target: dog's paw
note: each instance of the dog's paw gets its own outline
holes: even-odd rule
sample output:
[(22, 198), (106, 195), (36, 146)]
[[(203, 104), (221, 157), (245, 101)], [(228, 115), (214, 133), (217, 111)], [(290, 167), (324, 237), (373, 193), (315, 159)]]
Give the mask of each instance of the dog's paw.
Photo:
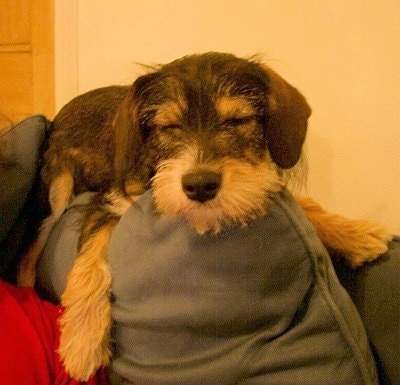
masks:
[(355, 268), (359, 267), (378, 258), (388, 250), (388, 244), (393, 236), (383, 227), (377, 224), (364, 220), (353, 219), (347, 218), (337, 214), (328, 212), (321, 207), (316, 201), (309, 197), (299, 197), (297, 200), (309, 220), (313, 225), (319, 237), (327, 249), (344, 258), (350, 267)]
[(351, 227), (345, 237), (339, 251), (339, 254), (344, 257), (350, 267), (357, 268), (368, 262), (371, 262), (377, 259), (382, 255), (388, 251), (388, 244), (391, 240), (392, 236), (385, 228), (367, 221), (354, 221)]
[(67, 322), (61, 317), (60, 321), (61, 333), (60, 343), (58, 353), (65, 369), (70, 377), (78, 381), (86, 382), (100, 367), (104, 367), (109, 364), (111, 353), (108, 344), (108, 340), (104, 341), (100, 344), (94, 342), (99, 339), (98, 333), (100, 329), (92, 330), (88, 330), (80, 324)]
[[(69, 277), (67, 287), (61, 298), (64, 311), (59, 320), (60, 332), (60, 343), (58, 352), (67, 373), (74, 379), (81, 381), (87, 381), (100, 367), (108, 365), (111, 356), (110, 341), (111, 315), (111, 304), (109, 300), (108, 290), (110, 281), (110, 276), (108, 268), (98, 269), (96, 278), (96, 268), (90, 269), (85, 279), (80, 275), (74, 276), (80, 268), (80, 264), (86, 261), (82, 257), (75, 265)], [(100, 262), (100, 266), (105, 265)]]

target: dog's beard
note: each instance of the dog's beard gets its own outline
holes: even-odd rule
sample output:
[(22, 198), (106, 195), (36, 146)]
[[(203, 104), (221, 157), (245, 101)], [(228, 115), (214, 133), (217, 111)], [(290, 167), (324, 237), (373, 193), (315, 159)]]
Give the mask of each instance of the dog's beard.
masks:
[[(265, 215), (267, 211), (269, 202), (269, 195), (281, 189), (281, 182), (274, 165), (268, 156), (256, 164), (233, 158), (225, 158), (216, 162), (207, 162), (199, 163), (195, 161), (195, 157), (187, 154), (160, 162), (152, 182), (154, 200), (158, 211), (163, 214), (171, 216), (181, 216), (185, 218), (198, 234), (202, 234), (208, 231), (220, 232), (224, 226), (236, 224), (244, 226), (250, 221)], [(182, 177), (188, 172), (194, 171), (199, 168), (221, 173), (222, 177), (222, 183), (216, 197), (203, 203), (189, 199), (184, 192), (182, 186)]]

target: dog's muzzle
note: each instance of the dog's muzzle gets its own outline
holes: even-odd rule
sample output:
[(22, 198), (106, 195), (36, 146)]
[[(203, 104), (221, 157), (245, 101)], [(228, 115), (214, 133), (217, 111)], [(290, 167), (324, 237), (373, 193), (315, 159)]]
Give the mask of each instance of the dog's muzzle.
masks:
[(212, 199), (216, 196), (220, 188), (222, 179), (221, 174), (212, 171), (204, 170), (196, 171), (185, 174), (182, 178), (182, 188), (188, 198), (192, 200), (197, 201), (202, 203)]

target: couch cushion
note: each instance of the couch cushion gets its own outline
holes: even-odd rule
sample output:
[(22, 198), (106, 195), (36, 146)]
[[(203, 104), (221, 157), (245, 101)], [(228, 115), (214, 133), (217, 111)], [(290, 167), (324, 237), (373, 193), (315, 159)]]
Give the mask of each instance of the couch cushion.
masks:
[(377, 355), (379, 368), (381, 375), (381, 385), (392, 384), (394, 385), (400, 383), (400, 366), (398, 361), (400, 356), (400, 237), (396, 236), (390, 244), (388, 253), (372, 265), (368, 265), (360, 271), (355, 280), (357, 290), (353, 291), (353, 297), (356, 305), (365, 323), (367, 332), (371, 343)]
[[(377, 384), (375, 367), (363, 326), (351, 300), (337, 279), (328, 254), (299, 208), (288, 194), (276, 195), (267, 216), (252, 223), (245, 229), (232, 227), (218, 235), (206, 234), (198, 237), (183, 221), (155, 214), (150, 190), (127, 211), (113, 232), (109, 252), (109, 259), (113, 274), (113, 312), (116, 347), (111, 373), (116, 383), (166, 385), (223, 384), (256, 385), (260, 384), (299, 385), (303, 384), (368, 385)], [(80, 207), (91, 199), (86, 195), (74, 203), (54, 229), (42, 258), (41, 276), (47, 289), (57, 296), (64, 290), (66, 277), (76, 255), (76, 246), (79, 236), (79, 224), (82, 213)]]
[(119, 381), (136, 384), (170, 385), (174, 384), (245, 385), (277, 384), (296, 385), (327, 384), (346, 385), (377, 384), (376, 372), (364, 329), (354, 306), (336, 276), (328, 254), (301, 211), (289, 194), (275, 195), (267, 216), (250, 223), (246, 228), (234, 227), (226, 229), (220, 234), (197, 235), (184, 221), (156, 214), (151, 192), (147, 192), (124, 215), (112, 234), (109, 252), (109, 259), (113, 276), (112, 286), (116, 349), (112, 369)]

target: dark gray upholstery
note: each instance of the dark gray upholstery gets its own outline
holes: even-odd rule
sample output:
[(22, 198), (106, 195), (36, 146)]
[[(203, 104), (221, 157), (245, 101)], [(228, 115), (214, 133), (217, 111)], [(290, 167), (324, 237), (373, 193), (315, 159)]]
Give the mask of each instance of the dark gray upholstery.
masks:
[(36, 115), (28, 118), (2, 132), (0, 139), (0, 153), (2, 157), (0, 161), (0, 276), (9, 280), (14, 279), (15, 263), (18, 254), (23, 246), (27, 235), (26, 232), (35, 209), (32, 199), (32, 189), (37, 173), (40, 154), (40, 148), (46, 133), (49, 123), (43, 115)]

